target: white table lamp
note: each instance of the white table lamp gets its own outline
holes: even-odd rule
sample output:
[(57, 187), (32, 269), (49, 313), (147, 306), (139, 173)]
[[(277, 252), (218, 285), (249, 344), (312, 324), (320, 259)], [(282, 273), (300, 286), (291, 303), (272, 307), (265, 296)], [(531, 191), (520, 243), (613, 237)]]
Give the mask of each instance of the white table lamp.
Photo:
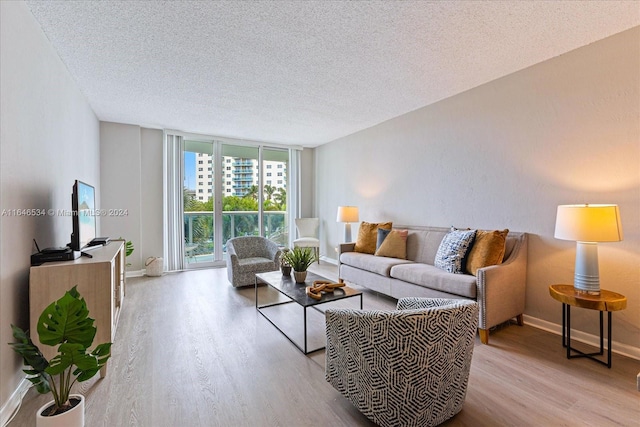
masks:
[(337, 222), (341, 222), (345, 223), (344, 236), (344, 242), (346, 243), (351, 242), (351, 227), (350, 223), (359, 221), (359, 217), (358, 208), (354, 206), (339, 206), (337, 213)]
[(580, 205), (558, 205), (554, 238), (565, 240), (577, 241), (574, 281), (574, 288), (579, 291), (595, 295), (600, 295), (599, 269), (598, 265), (597, 242), (612, 242), (624, 240), (618, 206), (609, 204), (584, 204)]

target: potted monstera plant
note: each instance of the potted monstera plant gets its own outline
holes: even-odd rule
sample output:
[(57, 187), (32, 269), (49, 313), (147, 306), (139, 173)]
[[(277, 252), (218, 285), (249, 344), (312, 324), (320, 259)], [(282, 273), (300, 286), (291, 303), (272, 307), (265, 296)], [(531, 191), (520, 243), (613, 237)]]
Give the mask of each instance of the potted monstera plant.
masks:
[(294, 273), (295, 283), (305, 283), (307, 272), (308, 267), (312, 265), (317, 259), (313, 248), (307, 247), (295, 247), (282, 255), (282, 259), (292, 267)]
[(49, 305), (40, 316), (37, 325), (37, 330), (41, 344), (56, 346), (58, 352), (51, 360), (47, 361), (40, 350), (32, 341), (28, 333), (16, 326), (11, 325), (16, 342), (8, 344), (23, 357), (24, 363), (27, 367), (24, 371), (39, 393), (52, 393), (53, 400), (41, 407), (36, 414), (36, 427), (64, 427), (84, 427), (84, 397), (79, 394), (71, 394), (71, 388), (77, 382), (83, 382), (93, 377), (106, 363), (110, 356), (111, 343), (98, 344), (92, 352), (87, 349), (92, 345), (97, 329), (93, 325), (94, 319), (90, 318), (86, 303), (74, 287), (62, 297)]

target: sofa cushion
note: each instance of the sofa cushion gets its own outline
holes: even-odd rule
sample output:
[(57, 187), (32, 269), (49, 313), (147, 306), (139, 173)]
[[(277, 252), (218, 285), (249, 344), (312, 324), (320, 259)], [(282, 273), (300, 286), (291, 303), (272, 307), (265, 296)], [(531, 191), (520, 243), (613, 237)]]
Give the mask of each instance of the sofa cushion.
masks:
[(355, 247), (355, 251), (358, 252), (370, 254), (374, 254), (376, 249), (377, 233), (378, 228), (391, 229), (392, 227), (392, 222), (378, 223), (369, 223), (363, 221), (360, 225), (358, 233), (358, 236)]
[[(379, 257), (369, 254), (365, 254), (357, 252), (348, 252), (340, 254), (340, 262), (347, 265), (372, 272), (384, 276), (389, 277), (390, 269), (395, 265), (411, 263), (411, 261), (394, 258), (383, 257)], [(362, 284), (366, 286), (368, 284)]]
[(463, 273), (463, 261), (472, 243), (477, 230), (461, 230), (453, 229), (442, 239), (435, 257), (434, 265), (439, 268), (450, 273)]
[(476, 298), (477, 281), (475, 276), (464, 274), (453, 274), (431, 265), (419, 263), (406, 264), (396, 265), (391, 268), (390, 274), (392, 278), (415, 284), (424, 287), (469, 298)]
[(409, 229), (409, 234), (407, 240), (407, 258), (416, 262), (427, 263), (425, 264), (434, 265), (435, 256), (442, 240), (449, 230), (442, 228), (434, 228), (432, 227), (424, 230), (414, 229)]
[[(408, 230), (398, 230), (394, 229), (389, 233), (375, 253), (376, 256), (399, 258), (400, 259), (406, 259), (406, 255)], [(384, 229), (378, 229), (379, 232)]]
[(488, 266), (500, 264), (504, 257), (506, 245), (506, 237), (509, 231), (508, 229), (489, 231), (478, 230), (476, 234), (475, 239), (467, 257), (466, 264), (466, 271), (471, 274), (475, 275), (478, 269)]

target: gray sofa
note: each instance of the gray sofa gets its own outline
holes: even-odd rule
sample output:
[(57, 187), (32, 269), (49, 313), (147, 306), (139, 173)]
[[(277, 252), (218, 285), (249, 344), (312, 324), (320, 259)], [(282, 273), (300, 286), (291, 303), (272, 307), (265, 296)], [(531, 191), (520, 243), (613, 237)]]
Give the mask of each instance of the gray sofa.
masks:
[(407, 259), (389, 258), (355, 252), (355, 243), (344, 243), (339, 246), (339, 280), (359, 285), (398, 299), (408, 297), (441, 298), (463, 298), (477, 301), (479, 305), (479, 321), (478, 326), (482, 344), (487, 344), (489, 340), (489, 329), (499, 324), (514, 318), (522, 326), (525, 300), (527, 257), (527, 233), (511, 232), (507, 235), (504, 259), (501, 264), (478, 269), (477, 275), (448, 273), (434, 266), (434, 260), (441, 241), (450, 229), (442, 227), (395, 226), (394, 229), (409, 229), (407, 240)]

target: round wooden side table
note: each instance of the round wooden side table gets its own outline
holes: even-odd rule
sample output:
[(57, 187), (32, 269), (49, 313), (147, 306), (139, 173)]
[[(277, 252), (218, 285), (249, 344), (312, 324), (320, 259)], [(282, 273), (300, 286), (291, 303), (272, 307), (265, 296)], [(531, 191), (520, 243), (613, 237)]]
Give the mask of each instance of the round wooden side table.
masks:
[[(614, 292), (601, 289), (600, 295), (594, 295), (588, 294), (575, 290), (574, 285), (558, 284), (549, 286), (549, 292), (552, 297), (562, 303), (562, 346), (567, 349), (567, 359), (585, 357), (611, 368), (612, 316), (612, 312), (625, 309), (627, 304), (627, 299), (624, 295)], [(585, 353), (571, 347), (570, 336), (571, 330), (570, 321), (571, 323), (570, 310), (571, 306), (600, 311), (600, 348), (599, 352), (591, 353)], [(607, 357), (606, 362), (594, 356), (602, 356), (604, 352), (603, 321), (603, 314), (605, 310), (608, 314), (607, 329)]]

